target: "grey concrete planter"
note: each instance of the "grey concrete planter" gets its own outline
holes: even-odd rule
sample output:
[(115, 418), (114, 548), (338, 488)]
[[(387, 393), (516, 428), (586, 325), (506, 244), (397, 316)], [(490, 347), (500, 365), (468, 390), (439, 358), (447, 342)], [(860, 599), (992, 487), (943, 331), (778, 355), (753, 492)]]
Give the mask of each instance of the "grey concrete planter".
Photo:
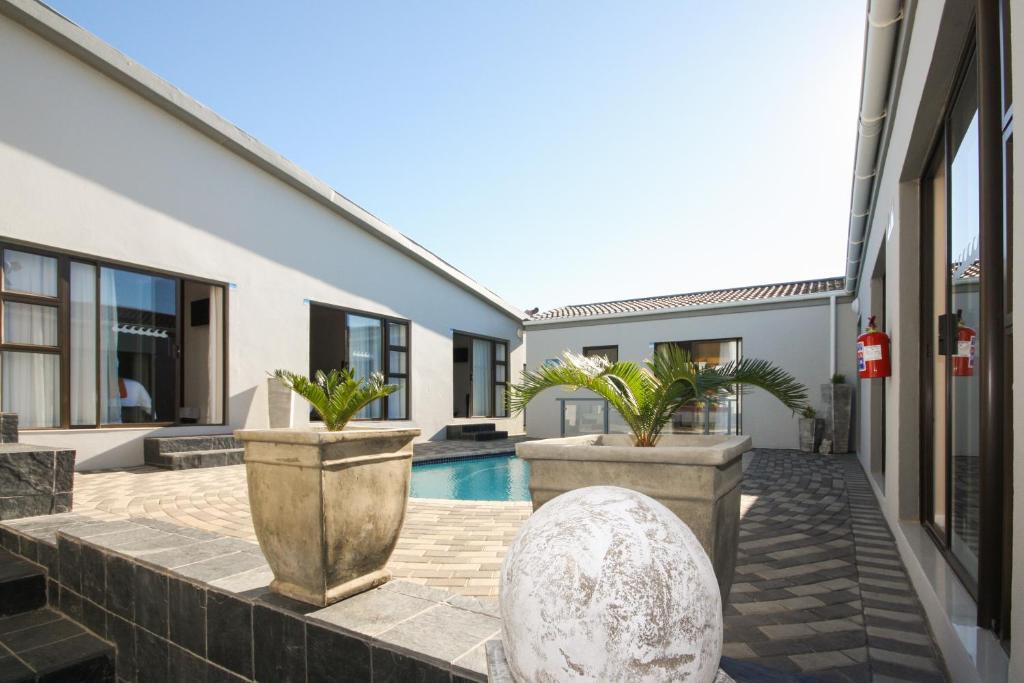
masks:
[(824, 413), (825, 419), (825, 437), (831, 441), (833, 454), (843, 454), (849, 452), (850, 433), (852, 420), (853, 396), (853, 386), (848, 384), (822, 384), (821, 389), (822, 398), (825, 405)]
[(614, 485), (638, 491), (654, 498), (670, 509), (690, 527), (711, 559), (725, 604), (733, 581), (738, 541), (742, 455), (752, 447), (750, 436), (696, 435), (665, 435), (654, 448), (635, 448), (629, 435), (588, 435), (575, 437), (527, 442), (516, 445), (517, 456), (530, 462), (530, 489), (533, 506), (535, 510), (556, 496), (574, 489), (598, 485)]
[(821, 442), (825, 429), (825, 421), (820, 418), (799, 418), (799, 449), (804, 452), (816, 452)]
[(245, 457), (250, 507), (257, 539), (275, 578), (269, 587), (282, 595), (321, 607), (377, 586), (391, 578), (385, 566), (395, 547), (404, 520), (410, 485), (413, 439), (421, 433), (418, 429), (354, 429), (337, 432), (291, 429), (239, 430), (234, 435), (245, 443)]

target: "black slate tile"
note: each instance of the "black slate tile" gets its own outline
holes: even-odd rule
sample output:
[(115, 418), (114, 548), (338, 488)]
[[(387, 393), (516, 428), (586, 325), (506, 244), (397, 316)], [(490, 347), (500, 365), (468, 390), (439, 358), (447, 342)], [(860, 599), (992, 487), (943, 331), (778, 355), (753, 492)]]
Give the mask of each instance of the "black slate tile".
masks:
[(206, 683), (246, 683), (248, 680), (231, 673), (224, 669), (215, 665), (207, 663), (206, 670)]
[(30, 666), (36, 670), (37, 680), (41, 683), (52, 683), (78, 681), (112, 682), (114, 674), (114, 658), (113, 651), (107, 643), (89, 634), (82, 634), (22, 653), (21, 658)]
[(7, 634), (4, 639), (4, 645), (15, 654), (20, 654), (29, 650), (36, 649), (55, 642), (85, 633), (81, 627), (67, 619), (59, 620), (30, 627)]
[(142, 566), (136, 566), (134, 580), (134, 620), (137, 625), (163, 638), (168, 636), (168, 576)]
[(87, 599), (83, 599), (82, 603), (83, 611), (83, 619), (81, 623), (87, 628), (101, 638), (106, 638), (106, 610)]
[(306, 624), (306, 647), (307, 679), (308, 683), (335, 681), (339, 683), (359, 683), (370, 680), (370, 647), (366, 642), (348, 635), (311, 623)]
[(177, 682), (202, 683), (207, 680), (207, 663), (188, 651), (171, 643), (169, 647), (168, 670), (169, 680)]
[(33, 683), (35, 679), (33, 672), (14, 657), (0, 654), (0, 683)]
[(210, 661), (227, 669), (248, 678), (252, 676), (252, 639), (246, 635), (252, 633), (252, 606), (250, 602), (210, 589), (207, 593), (207, 656)]
[(135, 626), (128, 621), (113, 615), (108, 615), (107, 624), (107, 639), (115, 645), (116, 651), (116, 668), (122, 677), (132, 678), (135, 668)]
[(206, 657), (206, 590), (196, 585), (176, 578), (171, 578), (169, 582), (169, 606), (168, 613), (170, 638), (172, 642), (185, 648), (203, 657)]
[(75, 451), (71, 450), (65, 450), (55, 452), (55, 469), (53, 489), (54, 493), (60, 493), (71, 492), (73, 489), (73, 478), (75, 466)]
[(44, 542), (37, 542), (37, 562), (47, 570), (48, 577), (55, 580), (58, 578), (59, 561), (56, 547)]
[(38, 609), (0, 618), (0, 636), (9, 633), (44, 624), (52, 623), (61, 619), (59, 613), (53, 610), (45, 609)]
[(105, 606), (110, 612), (130, 621), (134, 621), (134, 614), (135, 576), (136, 564), (128, 560), (115, 555), (106, 555), (106, 599)]
[(164, 683), (171, 680), (169, 676), (169, 642), (140, 627), (135, 627), (135, 670), (137, 683)]
[(84, 620), (83, 610), (83, 599), (81, 595), (69, 589), (62, 584), (59, 588), (59, 607), (60, 611), (72, 619), (80, 623)]
[(81, 544), (82, 596), (101, 606), (105, 606), (106, 592), (106, 564), (105, 555), (97, 548), (88, 544)]
[(255, 676), (257, 682), (304, 683), (306, 674), (305, 665), (305, 635), (304, 622), (295, 616), (256, 603), (253, 608), (253, 645)]
[(81, 544), (71, 539), (61, 536), (58, 540), (59, 570), (59, 580), (62, 585), (67, 586), (76, 592), (81, 592), (82, 571), (81, 564)]
[(45, 577), (41, 574), (32, 574), (18, 578), (8, 579), (0, 584), (0, 617), (36, 609), (45, 606), (47, 602), (47, 589)]
[(372, 683), (450, 683), (450, 673), (434, 665), (420, 661), (399, 653), (373, 646), (371, 653), (373, 676)]

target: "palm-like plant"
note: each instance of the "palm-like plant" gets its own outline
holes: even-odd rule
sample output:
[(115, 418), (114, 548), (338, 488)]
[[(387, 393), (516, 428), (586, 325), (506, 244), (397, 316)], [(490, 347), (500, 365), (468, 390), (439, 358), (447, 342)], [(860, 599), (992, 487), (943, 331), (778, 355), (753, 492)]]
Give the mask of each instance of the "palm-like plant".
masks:
[(328, 373), (318, 370), (312, 380), (303, 375), (279, 369), (273, 373), (284, 385), (308, 401), (317, 414), (321, 417), (328, 431), (341, 431), (357, 412), (371, 402), (386, 397), (397, 390), (399, 386), (385, 383), (382, 373), (373, 373), (365, 378), (357, 379), (352, 369), (332, 370)]
[(744, 359), (716, 366), (694, 361), (686, 351), (671, 345), (658, 349), (653, 358), (641, 364), (625, 361), (612, 363), (602, 357), (587, 357), (566, 351), (559, 364), (545, 365), (536, 370), (524, 372), (522, 383), (511, 388), (509, 406), (514, 413), (522, 412), (528, 403), (545, 389), (562, 386), (574, 390), (587, 389), (606, 399), (611, 407), (619, 413), (630, 429), (636, 446), (653, 447), (674, 413), (689, 403), (718, 401), (747, 387), (762, 388), (796, 413), (806, 406), (807, 389), (785, 371), (764, 360)]

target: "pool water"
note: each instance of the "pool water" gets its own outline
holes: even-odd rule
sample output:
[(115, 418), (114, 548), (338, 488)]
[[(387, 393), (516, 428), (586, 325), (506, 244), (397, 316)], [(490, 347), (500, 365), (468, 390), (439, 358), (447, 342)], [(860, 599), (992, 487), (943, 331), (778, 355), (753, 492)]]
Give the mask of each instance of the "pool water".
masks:
[(415, 464), (412, 469), (411, 497), (458, 500), (509, 501), (530, 501), (530, 496), (528, 488), (529, 474), (529, 464), (511, 453), (477, 458), (472, 458), (443, 462)]

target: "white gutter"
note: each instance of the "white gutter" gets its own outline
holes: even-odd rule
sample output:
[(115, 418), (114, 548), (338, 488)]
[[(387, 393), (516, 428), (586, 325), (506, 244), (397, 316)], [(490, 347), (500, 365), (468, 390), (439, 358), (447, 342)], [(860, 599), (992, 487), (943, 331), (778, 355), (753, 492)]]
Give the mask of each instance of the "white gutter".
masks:
[(674, 315), (688, 313), (698, 313), (723, 309), (743, 308), (782, 304), (801, 303), (811, 303), (830, 299), (834, 301), (837, 296), (846, 296), (849, 292), (837, 291), (773, 298), (675, 307), (580, 316), (571, 316), (530, 320), (523, 322), (526, 327), (536, 327), (572, 324), (591, 321), (613, 321), (626, 318)]
[(356, 226), (517, 321), (523, 321), (525, 314), (442, 259), (334, 190), (325, 183), (257, 140), (171, 84), (37, 0), (0, 0), (0, 14), (7, 17), (119, 83), (229, 150), (323, 205)]
[(829, 337), (830, 371), (829, 376), (830, 378), (836, 374), (837, 368), (837, 351), (836, 347), (837, 337), (837, 327), (836, 294), (831, 294), (829, 304), (829, 313), (830, 317), (829, 322), (829, 329), (830, 333)]
[(902, 13), (902, 0), (869, 0), (863, 64), (863, 75), (852, 187), (847, 256), (846, 291), (853, 292), (857, 286), (876, 180), (879, 172), (879, 153), (889, 111), (887, 107)]

